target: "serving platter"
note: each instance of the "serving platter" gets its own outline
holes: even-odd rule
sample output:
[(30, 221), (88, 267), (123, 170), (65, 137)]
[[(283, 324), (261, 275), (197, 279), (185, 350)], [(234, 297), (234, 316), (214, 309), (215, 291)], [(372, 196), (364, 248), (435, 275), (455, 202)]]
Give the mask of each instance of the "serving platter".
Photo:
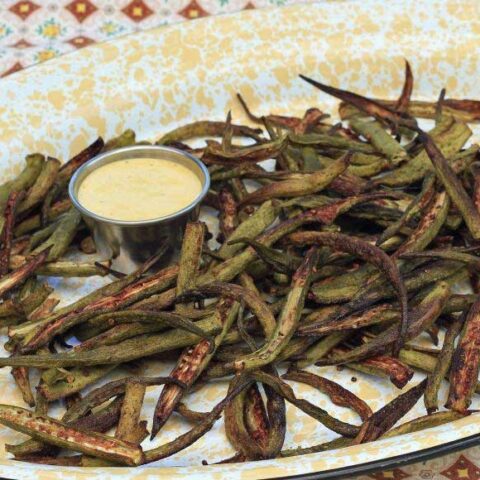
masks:
[[(433, 99), (444, 86), (449, 96), (479, 98), (480, 5), (475, 1), (353, 1), (339, 1), (245, 12), (151, 30), (87, 48), (2, 79), (0, 93), (0, 172), (6, 180), (19, 170), (24, 155), (36, 150), (66, 160), (100, 135), (108, 138), (132, 127), (140, 139), (154, 139), (178, 124), (205, 118), (223, 120), (230, 108), (236, 121), (245, 121), (242, 110), (235, 100), (235, 92), (241, 92), (252, 110), (262, 115), (271, 112), (301, 114), (314, 104), (326, 112), (334, 111), (336, 103), (298, 79), (298, 73), (373, 96), (396, 97), (403, 84), (403, 58), (408, 58), (416, 74), (415, 99)], [(222, 420), (218, 421), (212, 431), (187, 450), (160, 462), (140, 468), (102, 468), (88, 469), (44, 466), (10, 461), (3, 449), (0, 453), (0, 476), (7, 478), (38, 479), (147, 479), (159, 476), (175, 479), (250, 479), (313, 475), (317, 478), (349, 477), (374, 468), (387, 468), (395, 463), (419, 460), (427, 456), (444, 453), (446, 448), (462, 448), (476, 443), (480, 436), (480, 414), (475, 414), (452, 423), (416, 433), (328, 452), (260, 462), (202, 466), (202, 459), (212, 463), (234, 454), (226, 439)], [(345, 369), (322, 368), (322, 374), (352, 390), (376, 410), (398, 394), (394, 386), (362, 375)], [(289, 428), (285, 446), (308, 446), (332, 439), (332, 434), (289, 405), (287, 412)], [(106, 281), (95, 277), (86, 281), (75, 279), (55, 283), (65, 305)], [(226, 392), (226, 384), (219, 383), (192, 396), (192, 408), (207, 410)], [(6, 368), (0, 374), (3, 403), (23, 405)], [(157, 444), (173, 439), (189, 427), (175, 416), (157, 439)], [(322, 406), (331, 405), (324, 396), (306, 386), (294, 384), (297, 394)], [(23, 437), (4, 428), (0, 428), (0, 443), (16, 443)], [(171, 365), (159, 363), (142, 374), (168, 374)], [(344, 421), (355, 421), (350, 412), (338, 407), (332, 412)], [(155, 395), (151, 390), (144, 405), (150, 411), (154, 407)], [(418, 404), (403, 422), (423, 413), (423, 405)], [(413, 385), (423, 377), (417, 374), (409, 384)]]

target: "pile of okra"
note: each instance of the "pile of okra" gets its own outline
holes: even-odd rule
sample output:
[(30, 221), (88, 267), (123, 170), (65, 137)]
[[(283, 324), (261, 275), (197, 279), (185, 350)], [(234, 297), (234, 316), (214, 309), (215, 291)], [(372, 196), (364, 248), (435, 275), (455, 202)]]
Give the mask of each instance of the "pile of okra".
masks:
[[(219, 233), (214, 237), (201, 220), (187, 224), (177, 263), (152, 270), (156, 257), (128, 276), (111, 269), (110, 263), (87, 260), (95, 248), (82, 219), (68, 199), (67, 186), (72, 174), (85, 162), (102, 151), (138, 143), (131, 129), (106, 143), (100, 138), (65, 164), (37, 153), (27, 156), (23, 172), (0, 187), (1, 226), (0, 275), (0, 325), (6, 328), (8, 358), (0, 358), (0, 367), (11, 367), (14, 380), (30, 409), (0, 404), (0, 423), (31, 437), (20, 444), (5, 446), (16, 460), (58, 465), (140, 465), (166, 458), (196, 443), (222, 416), (226, 435), (236, 454), (224, 460), (212, 451), (209, 463), (251, 461), (326, 451), (428, 428), (469, 415), (473, 395), (479, 393), (480, 339), (480, 179), (479, 145), (468, 145), (472, 132), (468, 124), (480, 121), (480, 101), (447, 99), (443, 90), (434, 102), (411, 100), (414, 78), (407, 62), (404, 86), (397, 100), (372, 99), (301, 77), (314, 87), (339, 99), (339, 124), (317, 108), (310, 108), (300, 117), (271, 114), (258, 117), (239, 94), (238, 99), (254, 127), (233, 123), (229, 113), (225, 121), (197, 121), (164, 134), (156, 143), (187, 151), (201, 158), (209, 168), (212, 183), (203, 205), (218, 212)], [(334, 365), (361, 372), (372, 382), (392, 382), (398, 395), (376, 411), (354, 393), (321, 374)], [(287, 402), (336, 434), (328, 443), (284, 447)], [(114, 281), (60, 309), (44, 276), (87, 276), (110, 275)], [(192, 396), (220, 377), (229, 383), (228, 392), (210, 412), (189, 409)], [(130, 375), (105, 383), (105, 376), (140, 359), (148, 365), (176, 361), (168, 377)], [(174, 415), (180, 415), (191, 425), (187, 433), (152, 449), (148, 444)], [(296, 394), (291, 382), (303, 382), (326, 395), (331, 404), (330, 412)], [(142, 409), (147, 387), (159, 395), (153, 415)], [(359, 418), (351, 424), (335, 417), (335, 404), (352, 410)], [(401, 420), (419, 400), (424, 403), (424, 415), (404, 424)], [(87, 253), (82, 264), (67, 260), (73, 248)], [(66, 410), (58, 420), (49, 414), (55, 402), (62, 402)], [(430, 119), (430, 128), (421, 128), (416, 119)], [(415, 370), (424, 373), (424, 381), (411, 380)], [(275, 168), (267, 170), (262, 161), (275, 159)], [(37, 386), (29, 383), (33, 369), (39, 378)], [(440, 389), (448, 381), (448, 394)]]

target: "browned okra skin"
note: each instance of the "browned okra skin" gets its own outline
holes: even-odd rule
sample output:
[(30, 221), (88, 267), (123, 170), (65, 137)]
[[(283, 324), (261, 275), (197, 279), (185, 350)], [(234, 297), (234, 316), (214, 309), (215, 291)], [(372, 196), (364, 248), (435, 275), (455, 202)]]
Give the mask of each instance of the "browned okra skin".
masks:
[[(9, 366), (26, 403), (36, 404), (34, 413), (16, 407), (0, 406), (0, 422), (33, 437), (8, 449), (18, 460), (57, 465), (91, 466), (136, 465), (159, 460), (186, 449), (205, 434), (224, 410), (226, 435), (237, 453), (225, 462), (265, 459), (324, 451), (428, 428), (469, 415), (473, 396), (480, 391), (478, 333), (479, 204), (478, 145), (464, 146), (473, 132), (467, 123), (479, 120), (480, 101), (445, 99), (442, 91), (437, 104), (413, 101), (413, 71), (406, 61), (404, 86), (397, 99), (387, 103), (301, 77), (318, 89), (341, 100), (340, 116), (349, 123), (332, 123), (327, 113), (310, 107), (300, 116), (252, 113), (243, 97), (238, 97), (249, 118), (262, 128), (235, 124), (229, 111), (225, 122), (203, 120), (178, 127), (162, 135), (158, 142), (200, 156), (210, 169), (211, 187), (203, 205), (218, 212), (220, 235), (213, 239), (210, 223), (190, 222), (185, 231), (178, 263), (151, 274), (154, 258), (129, 276), (112, 270), (108, 259), (100, 263), (90, 260), (70, 261), (69, 252), (93, 252), (83, 221), (67, 199), (66, 185), (76, 169), (101, 151), (138, 143), (134, 131), (128, 130), (104, 143), (100, 137), (64, 165), (37, 153), (27, 157), (25, 169), (15, 178), (0, 186), (1, 227), (0, 258), (0, 325), (8, 326), (7, 358), (0, 358), (0, 366)], [(401, 391), (374, 413), (367, 401), (318, 373), (317, 366), (338, 365), (363, 373), (362, 382), (391, 382)], [(282, 450), (287, 430), (286, 401), (341, 436), (331, 442)], [(139, 445), (147, 435), (143, 406), (146, 387), (162, 385), (154, 413), (152, 438), (176, 411), (194, 424), (192, 430), (144, 453)], [(111, 274), (116, 280), (61, 309), (50, 288), (38, 281), (36, 275), (67, 277)], [(195, 412), (186, 406), (201, 388), (234, 374), (228, 393), (210, 412)], [(168, 378), (141, 377), (133, 373), (140, 358), (145, 365), (177, 361)], [(288, 382), (302, 382), (325, 394), (326, 409), (300, 397)], [(428, 413), (394, 428), (422, 396)], [(439, 385), (446, 378), (450, 381), (447, 412), (432, 413), (439, 405)], [(50, 402), (63, 399), (68, 408), (61, 422), (47, 417)], [(358, 425), (345, 422), (331, 410), (333, 404), (348, 408), (358, 415)], [(91, 390), (91, 385), (120, 368), (129, 369), (125, 377)], [(414, 114), (435, 119), (435, 125), (427, 134), (419, 129)], [(34, 399), (29, 374), (31, 369), (43, 369)], [(470, 284), (474, 294), (451, 294), (462, 281)], [(415, 369), (429, 373), (426, 380), (412, 387)], [(81, 342), (72, 349), (54, 350), (74, 336)], [(432, 344), (419, 347), (415, 340), (426, 332)], [(275, 159), (274, 171), (267, 171), (260, 161)], [(209, 137), (204, 146), (191, 146), (190, 140)], [(115, 437), (99, 434), (117, 425)], [(289, 367), (283, 378), (276, 373), (279, 365)], [(66, 450), (82, 454), (62, 460)], [(440, 330), (448, 329), (442, 344)]]

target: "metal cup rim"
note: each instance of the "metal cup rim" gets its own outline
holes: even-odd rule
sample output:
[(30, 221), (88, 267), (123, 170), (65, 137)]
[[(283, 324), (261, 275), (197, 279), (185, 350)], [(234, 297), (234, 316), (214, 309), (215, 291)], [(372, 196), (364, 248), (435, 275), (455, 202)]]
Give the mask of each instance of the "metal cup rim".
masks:
[[(151, 225), (172, 220), (182, 216), (195, 208), (200, 203), (207, 193), (210, 187), (210, 175), (206, 165), (193, 155), (178, 149), (170, 147), (155, 145), (136, 145), (121, 148), (102, 153), (94, 157), (81, 166), (73, 175), (69, 182), (68, 193), (72, 204), (84, 215), (98, 221), (114, 225), (131, 227)], [(169, 152), (183, 157), (196, 164), (202, 172), (204, 178), (202, 189), (194, 201), (182, 209), (169, 215), (146, 220), (136, 220), (132, 221), (122, 220), (117, 220), (99, 215), (87, 209), (79, 202), (75, 190), (78, 180), (86, 170), (97, 164), (100, 166), (105, 159), (113, 156), (131, 152), (132, 156), (139, 152), (152, 151), (157, 152)]]

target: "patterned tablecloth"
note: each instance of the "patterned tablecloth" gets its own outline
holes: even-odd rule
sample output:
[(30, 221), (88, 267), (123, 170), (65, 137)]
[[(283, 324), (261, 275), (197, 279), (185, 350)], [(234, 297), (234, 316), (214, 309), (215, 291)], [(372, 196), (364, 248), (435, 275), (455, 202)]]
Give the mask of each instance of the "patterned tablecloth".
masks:
[[(299, 3), (299, 0), (47, 0), (0, 0), (0, 76), (4, 76), (36, 63), (41, 62), (96, 42), (112, 39), (113, 37), (166, 24), (188, 20), (210, 15), (233, 12), (250, 8), (262, 8)], [(480, 446), (458, 453), (454, 453), (422, 463), (360, 477), (355, 480), (411, 479), (434, 480), (446, 479), (455, 480), (480, 480)]]

